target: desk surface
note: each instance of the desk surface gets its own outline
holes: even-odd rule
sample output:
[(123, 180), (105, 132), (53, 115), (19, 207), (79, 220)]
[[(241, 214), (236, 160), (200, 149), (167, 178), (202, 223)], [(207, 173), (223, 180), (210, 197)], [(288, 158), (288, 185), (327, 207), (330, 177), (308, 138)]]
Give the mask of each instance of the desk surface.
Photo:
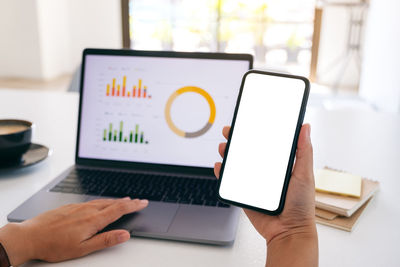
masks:
[[(306, 121), (312, 124), (312, 139), (314, 147), (315, 167), (330, 166), (379, 180), (381, 184), (381, 188), (374, 200), (369, 204), (352, 233), (318, 225), (320, 253), (320, 266), (400, 266), (400, 256), (398, 243), (400, 239), (400, 175), (400, 115), (351, 110), (341, 110), (329, 111), (308, 107)], [(74, 162), (77, 117), (78, 95), (73, 93), (16, 91), (12, 90), (0, 90), (0, 113), (2, 118), (23, 118), (34, 122), (36, 126), (33, 141), (47, 145), (53, 150), (52, 156), (40, 164), (17, 171), (0, 173), (0, 226), (6, 225), (6, 215)], [(57, 266), (184, 266), (263, 266), (265, 262), (265, 242), (252, 227), (246, 217), (241, 214), (236, 240), (232, 247), (220, 247), (169, 241), (140, 238), (133, 238), (125, 244), (96, 253), (83, 258), (57, 264)], [(25, 266), (45, 266), (40, 262), (30, 262)]]

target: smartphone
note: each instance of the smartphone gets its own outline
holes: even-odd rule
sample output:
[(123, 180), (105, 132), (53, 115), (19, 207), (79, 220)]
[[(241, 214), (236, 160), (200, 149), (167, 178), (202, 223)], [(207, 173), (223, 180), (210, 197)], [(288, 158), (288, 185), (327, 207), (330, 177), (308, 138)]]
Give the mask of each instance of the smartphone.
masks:
[(245, 208), (251, 209), (272, 215), (280, 214), (283, 210), (288, 186), (292, 171), (299, 133), (302, 125), (309, 94), (309, 81), (304, 77), (254, 70), (246, 72), (243, 78), (237, 102), (220, 174), (218, 193), (218, 198), (223, 202)]

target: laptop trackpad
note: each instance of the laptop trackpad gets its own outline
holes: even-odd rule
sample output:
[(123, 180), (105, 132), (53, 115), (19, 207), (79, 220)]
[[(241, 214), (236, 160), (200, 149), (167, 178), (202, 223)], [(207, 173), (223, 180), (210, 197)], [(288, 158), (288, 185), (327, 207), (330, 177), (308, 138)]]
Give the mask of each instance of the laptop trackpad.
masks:
[(123, 217), (115, 222), (104, 229), (105, 231), (113, 229), (125, 229), (131, 232), (132, 236), (136, 233), (163, 233), (167, 232), (176, 214), (179, 205), (159, 202), (154, 202), (150, 201), (148, 207), (143, 210), (139, 212), (123, 216)]

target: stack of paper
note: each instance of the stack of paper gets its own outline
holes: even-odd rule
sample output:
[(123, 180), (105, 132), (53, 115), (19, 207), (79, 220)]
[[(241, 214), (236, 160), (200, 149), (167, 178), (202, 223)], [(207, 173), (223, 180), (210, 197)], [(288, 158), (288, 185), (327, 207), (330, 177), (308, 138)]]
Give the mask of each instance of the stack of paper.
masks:
[(370, 200), (379, 188), (379, 183), (374, 181), (347, 173), (326, 168), (315, 172), (316, 194), (316, 222), (348, 231), (351, 231), (356, 223), (362, 212), (368, 204)]

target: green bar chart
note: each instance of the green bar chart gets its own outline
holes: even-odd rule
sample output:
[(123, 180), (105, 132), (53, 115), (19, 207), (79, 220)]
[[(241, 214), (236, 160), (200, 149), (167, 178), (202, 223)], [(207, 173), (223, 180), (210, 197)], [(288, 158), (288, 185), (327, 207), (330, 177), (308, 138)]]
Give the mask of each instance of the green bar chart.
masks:
[(124, 123), (125, 122), (121, 121), (119, 123), (119, 127), (117, 128), (112, 124), (114, 123), (109, 123), (108, 128), (104, 128), (103, 133), (103, 141), (106, 142), (130, 143), (139, 144), (148, 144), (149, 142), (145, 138), (144, 132), (140, 130), (140, 125), (138, 124), (132, 124), (127, 127), (131, 128), (130, 127), (130, 126), (135, 130), (129, 130), (125, 132), (124, 131)]

